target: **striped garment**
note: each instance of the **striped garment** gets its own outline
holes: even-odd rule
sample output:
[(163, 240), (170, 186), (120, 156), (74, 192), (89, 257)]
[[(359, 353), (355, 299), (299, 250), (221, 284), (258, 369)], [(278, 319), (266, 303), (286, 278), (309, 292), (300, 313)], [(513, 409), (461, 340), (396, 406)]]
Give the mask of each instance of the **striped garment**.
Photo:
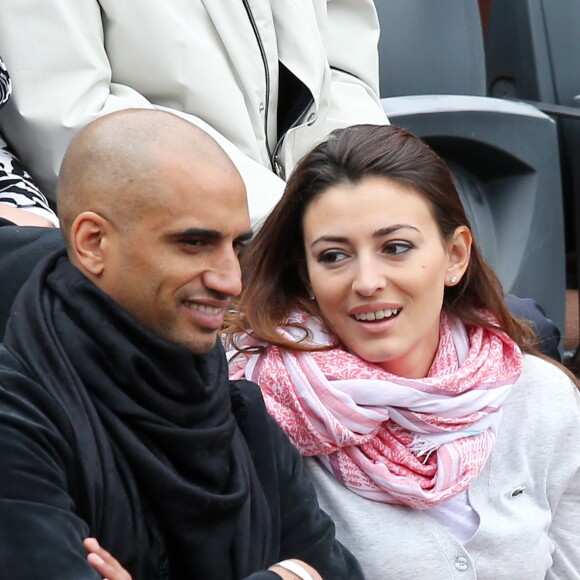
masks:
[[(51, 221), (53, 225), (58, 226), (58, 219), (50, 207), (46, 198), (37, 187), (18, 159), (10, 150), (7, 143), (0, 134), (0, 202), (29, 211), (35, 214), (46, 218)], [(11, 95), (11, 81), (3, 61), (0, 58), (0, 108), (8, 101)]]
[(0, 108), (7, 102), (11, 94), (11, 81), (4, 63), (0, 57)]

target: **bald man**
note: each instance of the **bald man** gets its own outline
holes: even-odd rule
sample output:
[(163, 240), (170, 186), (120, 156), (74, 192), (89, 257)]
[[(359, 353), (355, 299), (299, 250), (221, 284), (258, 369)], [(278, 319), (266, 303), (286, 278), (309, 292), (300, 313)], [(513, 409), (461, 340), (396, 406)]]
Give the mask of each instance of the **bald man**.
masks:
[(117, 558), (135, 580), (228, 579), (363, 578), (355, 559), (334, 539), (334, 526), (318, 506), (313, 488), (302, 470), (300, 456), (266, 413), (257, 387), (247, 382), (229, 383), (226, 362), (217, 334), (231, 300), (241, 289), (237, 254), (251, 231), (244, 187), (239, 174), (220, 147), (206, 134), (173, 114), (150, 110), (130, 110), (103, 117), (84, 128), (72, 142), (63, 161), (57, 195), (66, 250), (56, 251), (38, 266), (16, 298), (0, 355), (0, 577), (13, 580), (101, 578), (87, 561), (82, 539), (93, 536)]

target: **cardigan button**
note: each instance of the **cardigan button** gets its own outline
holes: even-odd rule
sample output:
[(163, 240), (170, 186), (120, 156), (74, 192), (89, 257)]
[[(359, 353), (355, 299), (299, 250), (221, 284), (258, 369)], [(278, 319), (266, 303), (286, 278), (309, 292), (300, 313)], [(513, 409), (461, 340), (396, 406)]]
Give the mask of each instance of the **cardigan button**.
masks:
[(468, 560), (464, 557), (457, 557), (455, 561), (455, 566), (458, 571), (466, 571), (468, 568)]

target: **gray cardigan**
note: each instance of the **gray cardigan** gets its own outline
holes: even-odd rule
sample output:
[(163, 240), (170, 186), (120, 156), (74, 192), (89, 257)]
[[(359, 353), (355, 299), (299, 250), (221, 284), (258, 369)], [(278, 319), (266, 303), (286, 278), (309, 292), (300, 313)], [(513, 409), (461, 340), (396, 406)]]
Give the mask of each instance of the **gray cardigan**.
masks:
[[(322, 507), (336, 521), (338, 537), (359, 559), (368, 580), (443, 580), (450, 579), (473, 580), (530, 580), (551, 579), (572, 580), (580, 578), (580, 393), (557, 367), (536, 357), (525, 355), (524, 371), (503, 406), (504, 414), (495, 448), (482, 472), (468, 491), (469, 502), (481, 518), (477, 533), (463, 546), (428, 514), (405, 507), (378, 503), (359, 497), (342, 486), (314, 459), (306, 459), (307, 468), (315, 483)], [(525, 488), (522, 493), (511, 494), (519, 488)]]

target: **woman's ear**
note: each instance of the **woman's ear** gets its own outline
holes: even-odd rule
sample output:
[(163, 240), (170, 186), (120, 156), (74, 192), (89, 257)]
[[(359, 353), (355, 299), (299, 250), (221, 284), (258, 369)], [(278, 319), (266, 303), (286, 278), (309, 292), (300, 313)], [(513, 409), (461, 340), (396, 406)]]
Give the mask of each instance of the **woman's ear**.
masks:
[(446, 286), (452, 286), (458, 284), (465, 272), (469, 264), (472, 241), (473, 241), (471, 231), (465, 226), (458, 226), (451, 238), (447, 243), (448, 261), (446, 276)]
[(78, 215), (71, 226), (70, 237), (70, 245), (71, 261), (84, 272), (90, 276), (97, 277), (101, 276), (105, 267), (105, 253), (104, 251), (105, 241), (110, 232), (111, 226), (107, 219), (95, 212), (87, 211)]

